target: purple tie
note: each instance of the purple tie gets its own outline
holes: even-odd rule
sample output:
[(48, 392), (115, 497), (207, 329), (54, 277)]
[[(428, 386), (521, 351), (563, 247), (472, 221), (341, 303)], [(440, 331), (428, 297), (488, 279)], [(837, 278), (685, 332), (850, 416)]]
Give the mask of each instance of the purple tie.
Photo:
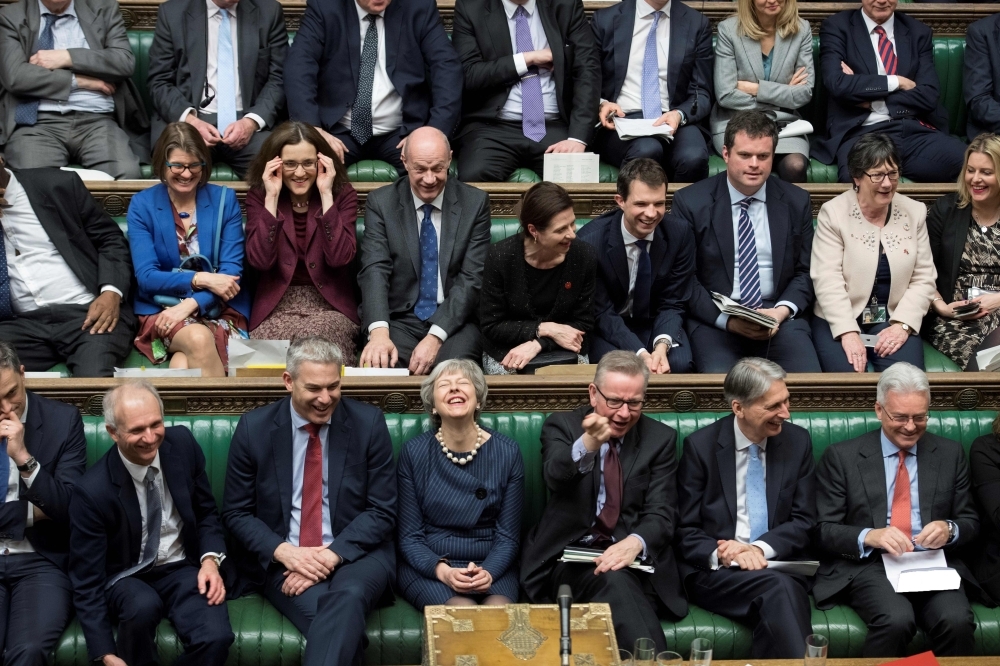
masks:
[[(533, 65), (521, 79), (522, 111), (522, 127), (524, 135), (533, 141), (540, 142), (546, 134), (543, 102), (538, 68)], [(514, 12), (517, 53), (524, 53), (534, 50), (526, 10), (520, 6)]]

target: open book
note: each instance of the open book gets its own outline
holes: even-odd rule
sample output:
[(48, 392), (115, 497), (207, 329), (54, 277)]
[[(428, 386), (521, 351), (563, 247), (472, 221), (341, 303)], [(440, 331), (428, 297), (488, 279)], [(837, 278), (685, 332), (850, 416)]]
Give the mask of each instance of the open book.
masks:
[[(603, 550), (579, 547), (567, 547), (558, 561), (563, 562), (591, 563), (598, 557), (603, 554)], [(642, 564), (637, 558), (628, 567), (648, 573), (653, 573), (656, 569), (651, 566)]]
[(729, 297), (716, 292), (712, 292), (712, 298), (722, 313), (740, 318), (751, 322), (768, 329), (774, 328), (778, 325), (778, 321), (774, 318), (742, 305), (738, 303)]

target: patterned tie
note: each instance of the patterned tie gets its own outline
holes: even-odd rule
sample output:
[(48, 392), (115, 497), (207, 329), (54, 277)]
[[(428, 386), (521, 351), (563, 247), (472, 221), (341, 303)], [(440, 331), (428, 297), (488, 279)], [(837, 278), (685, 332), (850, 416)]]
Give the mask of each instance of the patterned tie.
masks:
[(322, 443), (319, 436), (321, 426), (313, 423), (307, 423), (305, 427), (309, 435), (305, 459), (303, 479), (301, 513), (300, 518), (299, 547), (323, 546), (323, 517), (322, 470), (323, 466)]
[(378, 14), (370, 14), (365, 18), (370, 22), (366, 31), (362, 50), (357, 93), (352, 109), (351, 122), (351, 136), (360, 144), (364, 144), (373, 136), (372, 121), (372, 102), (375, 70), (378, 59), (378, 39), (376, 19), (380, 18)]
[(763, 463), (760, 457), (760, 447), (756, 444), (751, 444), (749, 448), (749, 456), (746, 480), (746, 500), (750, 526), (750, 543), (754, 542), (768, 530), (768, 513)]
[(159, 549), (160, 535), (162, 523), (162, 500), (156, 479), (157, 471), (152, 467), (148, 467), (145, 479), (146, 503), (146, 542), (140, 562), (136, 565), (114, 576), (106, 585), (106, 589), (110, 589), (113, 585), (122, 579), (143, 571), (154, 566)]
[(602, 537), (607, 540), (611, 540), (620, 515), (622, 496), (622, 473), (618, 449), (622, 440), (612, 439), (604, 456), (603, 463), (603, 477), (605, 489), (605, 501), (594, 526), (594, 531), (599, 541)]
[(874, 31), (878, 36), (878, 52), (884, 66), (887, 75), (896, 75), (897, 69), (897, 59), (892, 44), (888, 38), (886, 32), (881, 26), (877, 26)]
[(908, 471), (905, 465), (907, 451), (898, 451), (899, 462), (892, 500), (890, 526), (896, 527), (908, 538), (912, 538), (910, 482)]
[(0, 452), (0, 479), (4, 479), (6, 482), (3, 486), (3, 490), (0, 494), (0, 504), (6, 503), (7, 487), (9, 484), (10, 466), (11, 460), (7, 454), (6, 450), (8, 439), (5, 437), (0, 440), (3, 446), (3, 452)]
[(739, 272), (741, 299), (741, 304), (747, 307), (755, 309), (762, 307), (762, 302), (756, 244), (754, 229), (749, 216), (749, 207), (756, 200), (752, 197), (748, 197), (739, 202), (740, 212), (738, 227), (739, 237)]
[[(5, 251), (5, 235), (3, 231), (2, 225), (0, 225), (0, 321), (5, 321), (15, 318), (12, 305), (8, 267), (7, 259)], [(0, 198), (4, 192), (0, 189)]]
[(236, 122), (235, 76), (234, 55), (231, 28), (231, 19), (228, 11), (220, 8), (219, 13), (221, 19), (218, 35), (217, 69), (216, 84), (217, 94), (216, 98), (217, 108), (217, 128), (221, 135), (229, 125)]
[(646, 41), (642, 73), (642, 101), (643, 119), (658, 119), (662, 114), (656, 33), (659, 21), (663, 15), (663, 11), (655, 11), (653, 15), (653, 21)]
[[(539, 72), (537, 66), (530, 66), (527, 74), (521, 79), (522, 111), (522, 126), (523, 134), (528, 138), (536, 142), (540, 142), (546, 134), (544, 110)], [(534, 50), (527, 13), (523, 6), (519, 6), (514, 12), (517, 53), (524, 53)]]
[[(50, 50), (54, 48), (54, 40), (53, 29), (55, 22), (65, 18), (70, 18), (71, 14), (56, 15), (49, 13), (43, 13), (42, 17), (45, 22), (42, 32), (36, 44), (35, 52), (42, 50)], [(16, 125), (32, 126), (36, 124), (39, 106), (39, 99), (35, 99), (19, 104), (15, 110), (15, 119)]]
[(425, 321), (433, 315), (437, 308), (439, 262), (438, 257), (437, 234), (433, 224), (431, 215), (434, 208), (431, 204), (426, 204), (421, 207), (425, 214), (421, 223), (420, 240), (421, 267), (418, 299), (414, 311), (420, 320)]
[(635, 283), (633, 293), (631, 314), (633, 319), (647, 318), (649, 314), (651, 283), (651, 260), (648, 250), (649, 240), (642, 239), (635, 242), (639, 250)]

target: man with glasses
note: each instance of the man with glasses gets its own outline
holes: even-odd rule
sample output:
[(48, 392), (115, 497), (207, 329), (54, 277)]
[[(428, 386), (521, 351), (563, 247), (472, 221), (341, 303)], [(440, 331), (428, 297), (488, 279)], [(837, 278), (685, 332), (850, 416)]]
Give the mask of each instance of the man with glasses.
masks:
[[(667, 650), (658, 615), (659, 608), (678, 618), (688, 613), (671, 547), (677, 519), (676, 460), (677, 432), (642, 413), (649, 372), (644, 360), (633, 352), (616, 350), (603, 355), (589, 388), (590, 404), (569, 412), (551, 414), (544, 424), (541, 435), (544, 477), (550, 496), (539, 524), (529, 533), (522, 554), (521, 583), (532, 603), (552, 603), (561, 584), (571, 585), (575, 602), (610, 603), (618, 644), (629, 649), (639, 637), (653, 639), (657, 652)], [(559, 562), (566, 548), (594, 550), (594, 563)], [(630, 568), (634, 562), (651, 569)]]
[[(964, 587), (977, 584), (966, 566), (955, 554), (956, 549), (975, 540), (980, 525), (971, 495), (968, 463), (961, 444), (926, 432), (930, 402), (929, 384), (925, 373), (902, 361), (883, 371), (878, 384), (875, 411), (882, 428), (826, 449), (817, 469), (817, 525), (815, 541), (822, 554), (813, 592), (818, 608), (827, 609), (838, 603), (848, 603), (869, 627), (861, 655), (865, 657), (903, 657), (918, 627), (924, 630), (936, 654), (957, 656), (973, 654), (975, 622)], [(956, 569), (964, 581), (959, 589), (916, 593), (896, 593), (887, 578), (882, 555), (892, 555), (944, 548), (948, 566)]]

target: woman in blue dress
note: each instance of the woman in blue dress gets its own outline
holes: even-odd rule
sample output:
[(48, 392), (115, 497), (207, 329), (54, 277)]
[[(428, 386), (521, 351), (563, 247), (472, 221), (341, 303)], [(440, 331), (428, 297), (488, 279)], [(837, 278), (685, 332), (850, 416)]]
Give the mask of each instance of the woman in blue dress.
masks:
[(506, 435), (479, 426), (477, 419), (485, 404), (487, 388), (481, 369), (468, 359), (441, 362), (421, 385), (421, 399), (435, 427), (405, 443), (398, 462), (398, 587), (405, 598), (420, 611), (427, 605), (508, 604), (518, 599), (517, 566), (523, 497), (523, 463), (518, 444)]

